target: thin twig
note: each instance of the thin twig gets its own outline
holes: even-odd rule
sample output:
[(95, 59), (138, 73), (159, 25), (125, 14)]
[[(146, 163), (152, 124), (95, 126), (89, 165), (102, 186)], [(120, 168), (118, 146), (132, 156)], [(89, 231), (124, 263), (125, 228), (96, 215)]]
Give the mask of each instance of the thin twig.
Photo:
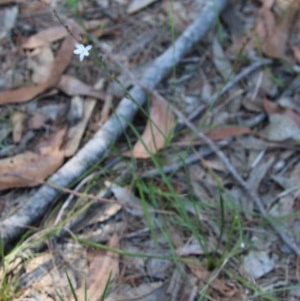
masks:
[(298, 256), (300, 256), (300, 249), (286, 233), (269, 217), (265, 208), (261, 200), (257, 194), (253, 191), (243, 179), (232, 164), (224, 153), (217, 145), (215, 142), (203, 133), (198, 130), (184, 115), (184, 114), (174, 106), (168, 102), (156, 91), (147, 89), (149, 93), (153, 95), (160, 101), (168, 104), (176, 116), (185, 123), (188, 128), (192, 130), (195, 134), (207, 144), (219, 158), (234, 179), (245, 192), (254, 202), (264, 219), (271, 225), (274, 230), (286, 245)]
[(222, 162), (228, 171), (234, 179), (245, 192), (252, 200), (256, 205), (259, 211), (265, 220), (271, 225), (274, 230), (286, 245), (298, 256), (300, 256), (300, 249), (284, 231), (269, 217), (265, 208), (261, 200), (257, 194), (252, 190), (239, 174), (235, 168), (226, 156), (212, 139), (211, 139), (203, 133), (198, 130), (193, 124), (182, 112), (169, 102), (165, 99), (155, 90), (150, 88), (145, 84), (141, 81), (136, 78), (128, 69), (114, 60), (119, 66), (121, 65), (122, 69), (131, 79), (135, 85), (140, 85), (144, 89), (150, 94), (154, 96), (157, 100), (167, 104), (177, 117), (184, 122), (187, 127), (195, 133), (197, 137), (204, 141), (219, 158)]
[[(215, 102), (232, 88), (243, 79), (248, 76), (256, 70), (266, 65), (272, 64), (272, 60), (261, 59), (254, 62), (249, 66), (244, 69), (223, 86), (221, 90), (215, 92), (210, 98), (207, 103), (207, 105), (210, 105)], [(191, 114), (187, 119), (191, 121), (194, 120), (201, 115), (204, 110), (204, 107), (200, 107), (191, 113)]]
[(161, 169), (157, 169), (157, 168), (144, 172), (139, 176), (142, 178), (150, 178), (161, 175), (162, 173), (164, 174), (168, 174), (173, 173), (177, 170), (184, 166), (187, 166), (199, 161), (200, 158), (206, 157), (214, 153), (213, 152), (210, 148), (203, 148), (203, 147), (198, 151), (190, 155), (184, 159), (180, 160), (177, 162), (167, 165), (163, 166)]
[[(76, 179), (81, 176), (88, 169), (107, 155), (111, 147), (124, 131), (128, 125), (133, 119), (138, 110), (146, 102), (146, 92), (139, 86), (134, 86), (128, 93), (127, 97), (123, 97), (113, 115), (105, 122), (103, 126), (85, 145), (78, 153), (61, 167), (49, 180), (52, 184), (62, 187), (67, 187)], [(211, 0), (205, 2), (205, 4), (195, 19), (169, 48), (154, 60), (150, 66), (146, 69), (142, 76), (142, 80), (149, 88), (154, 89), (172, 70), (181, 60), (205, 35), (212, 26), (216, 24), (220, 12), (230, 0)], [(14, 241), (23, 234), (27, 226), (39, 221), (49, 207), (52, 206), (62, 190), (43, 184), (37, 191), (32, 198), (12, 215), (0, 221), (0, 234), (5, 245)]]

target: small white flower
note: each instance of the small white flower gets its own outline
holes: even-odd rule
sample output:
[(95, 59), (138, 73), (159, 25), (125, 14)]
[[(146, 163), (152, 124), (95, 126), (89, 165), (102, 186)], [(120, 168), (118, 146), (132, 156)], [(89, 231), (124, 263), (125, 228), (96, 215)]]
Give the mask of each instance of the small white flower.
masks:
[(89, 56), (89, 52), (92, 48), (92, 45), (83, 46), (85, 45), (78, 43), (76, 43), (76, 49), (72, 52), (75, 54), (79, 55), (80, 62), (81, 61), (83, 60), (85, 56)]

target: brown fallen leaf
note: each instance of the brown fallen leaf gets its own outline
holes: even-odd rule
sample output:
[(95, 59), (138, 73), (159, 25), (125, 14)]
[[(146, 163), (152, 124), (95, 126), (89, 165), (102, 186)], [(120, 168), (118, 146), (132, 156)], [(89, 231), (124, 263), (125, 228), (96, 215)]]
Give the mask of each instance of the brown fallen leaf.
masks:
[(28, 68), (30, 69), (32, 73), (31, 78), (33, 83), (36, 84), (43, 84), (45, 83), (50, 79), (52, 67), (54, 63), (54, 56), (52, 51), (50, 47), (48, 46), (44, 46), (46, 47), (41, 47), (34, 49), (34, 51), (28, 53), (27, 56), (28, 56), (27, 63)]
[(96, 100), (94, 99), (86, 99), (84, 102), (84, 112), (82, 117), (78, 123), (70, 127), (67, 136), (65, 148), (65, 157), (69, 157), (75, 154), (75, 153), (79, 147), (81, 139), (84, 134), (87, 125), (89, 121), (93, 111), (96, 105)]
[(18, 143), (21, 141), (24, 131), (25, 131), (24, 124), (27, 117), (27, 116), (25, 113), (21, 112), (15, 112), (12, 117), (11, 120), (13, 127), (13, 141), (14, 143)]
[[(56, 41), (60, 40), (68, 36), (69, 34), (64, 25), (58, 25), (42, 30), (28, 38), (22, 45), (22, 49), (32, 49), (47, 46), (52, 43)], [(102, 27), (106, 24), (101, 20), (93, 20), (89, 21), (84, 21), (84, 28), (88, 30), (91, 29)], [(73, 20), (69, 20), (65, 23), (70, 29), (70, 30), (75, 36), (78, 40), (82, 40), (81, 39), (79, 34), (85, 32), (76, 24), (76, 31), (74, 31), (74, 26), (75, 22)]]
[(54, 26), (38, 32), (37, 34), (33, 35), (27, 39), (27, 41), (23, 43), (22, 48), (25, 49), (31, 49), (43, 47), (48, 46), (53, 42), (57, 41), (64, 38), (69, 34), (64, 26), (60, 25), (56, 26)]
[(143, 159), (151, 157), (151, 154), (155, 153), (164, 147), (168, 137), (171, 133), (176, 123), (174, 115), (169, 106), (153, 97), (152, 98), (152, 104), (149, 118), (144, 131), (142, 135), (133, 148), (132, 152), (124, 154), (126, 156), (132, 155), (136, 158), (143, 158)]
[[(105, 252), (103, 251), (99, 251), (90, 263), (87, 284), (87, 296), (89, 301), (95, 301), (102, 300), (101, 298), (108, 281), (114, 279), (118, 273), (119, 269), (119, 255), (110, 251)], [(108, 246), (114, 248), (118, 247), (118, 238), (116, 234), (114, 234), (109, 241)], [(85, 293), (85, 289), (86, 288), (82, 287), (76, 290), (76, 294), (79, 298), (79, 300), (84, 300)]]
[(42, 141), (36, 146), (35, 151), (27, 151), (18, 155), (0, 160), (0, 190), (11, 188), (24, 187), (32, 187), (40, 184), (50, 175), (59, 168), (59, 166), (63, 163), (64, 157), (64, 151), (61, 147), (66, 133), (66, 127), (53, 133), (46, 139)]
[(19, 103), (29, 101), (49, 88), (48, 84), (43, 84), (39, 85), (32, 86), (26, 87), (24, 87), (8, 91), (0, 92), (0, 104), (6, 104)]
[[(70, 127), (70, 128), (67, 135), (65, 147), (65, 156), (68, 157), (72, 156), (77, 150), (80, 144), (80, 142), (84, 134), (87, 125), (89, 121), (97, 102), (95, 98), (88, 98), (84, 100), (79, 97), (80, 96), (74, 96), (80, 98), (76, 101), (83, 101), (83, 110), (81, 118), (79, 115), (79, 121)], [(102, 80), (99, 80), (95, 85), (94, 87), (95, 91), (99, 91), (103, 86), (103, 84)], [(73, 98), (71, 102), (71, 106), (70, 111), (72, 108), (72, 101), (74, 100)], [(76, 114), (73, 115), (77, 115), (78, 111)]]
[[(216, 128), (205, 131), (205, 134), (214, 141), (231, 137), (241, 136), (242, 135), (251, 134), (252, 132), (249, 128), (241, 126), (229, 126), (231, 127)], [(199, 138), (194, 135), (190, 135), (186, 136), (178, 142), (177, 141), (176, 145), (183, 145), (181, 146), (188, 145), (197, 145), (205, 143), (204, 141), (199, 141)]]
[(263, 101), (264, 108), (268, 115), (275, 114), (284, 115), (286, 116), (292, 120), (299, 126), (300, 126), (300, 115), (291, 109), (281, 106), (274, 102), (270, 101), (266, 98), (264, 98)]
[(263, 3), (262, 7), (259, 10), (257, 16), (255, 30), (259, 43), (262, 48), (263, 52), (268, 56), (274, 58), (285, 58), (285, 53), (290, 29), (299, 8), (299, 0), (290, 1), (289, 6), (285, 10), (279, 17), (275, 16), (271, 9), (271, 5), (267, 3)]
[(53, 65), (52, 64), (51, 72), (49, 78), (47, 82), (43, 84), (25, 87), (20, 88), (8, 91), (0, 92), (0, 104), (17, 103), (24, 102), (28, 101), (37, 96), (48, 89), (54, 87), (59, 81), (62, 74), (66, 68), (69, 64), (72, 56), (75, 45), (75, 39), (71, 36), (67, 36), (63, 42), (58, 52)]
[(105, 94), (99, 90), (98, 90), (71, 76), (65, 75), (63, 75), (60, 80), (57, 86), (59, 89), (65, 93), (70, 96), (83, 95), (92, 97), (103, 100), (105, 99)]
[(200, 280), (205, 282), (209, 282), (211, 288), (215, 290), (223, 296), (227, 298), (237, 298), (243, 296), (243, 293), (234, 284), (234, 283), (227, 284), (226, 280), (224, 279), (215, 278), (209, 279), (212, 275), (212, 273), (207, 270), (202, 264), (197, 262), (195, 258), (194, 263), (191, 263), (187, 262), (186, 264), (193, 274)]
[(230, 137), (240, 136), (242, 135), (249, 134), (252, 132), (249, 128), (241, 126), (233, 126), (231, 127), (217, 128), (209, 130), (206, 133), (207, 136), (213, 140), (218, 140)]
[(28, 119), (28, 125), (27, 123), (28, 129), (31, 129), (36, 130), (45, 128), (47, 121), (51, 119), (50, 118), (47, 114), (41, 113), (36, 113)]

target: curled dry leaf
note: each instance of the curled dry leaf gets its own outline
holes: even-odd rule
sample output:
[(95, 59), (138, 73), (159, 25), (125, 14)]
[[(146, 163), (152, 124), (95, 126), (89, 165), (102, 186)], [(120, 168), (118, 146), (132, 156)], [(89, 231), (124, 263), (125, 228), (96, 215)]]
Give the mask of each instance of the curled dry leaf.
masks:
[(66, 68), (69, 64), (72, 56), (75, 44), (74, 37), (68, 36), (63, 42), (59, 50), (52, 66), (50, 75), (49, 80), (45, 83), (37, 85), (25, 87), (20, 88), (8, 91), (0, 92), (0, 104), (15, 103), (24, 102), (28, 101), (50, 88), (54, 87), (59, 81), (62, 74)]
[(37, 48), (32, 52), (28, 53), (28, 60), (27, 62), (28, 68), (32, 70), (32, 82), (36, 84), (41, 84), (45, 83), (50, 79), (52, 67), (54, 63), (54, 56), (52, 51), (50, 47), (39, 47), (41, 48)]
[(272, 8), (270, 4), (264, 3), (260, 9), (257, 16), (255, 31), (257, 35), (259, 43), (261, 46), (264, 53), (268, 56), (274, 58), (284, 58), (285, 56), (286, 47), (290, 29), (299, 8), (299, 0), (290, 1), (289, 6), (281, 13), (279, 17), (276, 17), (272, 11)]
[(0, 160), (0, 190), (19, 187), (30, 187), (38, 185), (56, 170), (63, 163), (64, 155), (64, 151), (61, 147), (66, 133), (66, 127), (55, 132), (46, 139), (38, 144), (35, 151), (27, 151), (18, 155)]
[(169, 137), (176, 123), (175, 118), (171, 109), (168, 105), (160, 101), (154, 97), (152, 97), (152, 106), (150, 111), (150, 115), (144, 131), (142, 135), (138, 141), (134, 146), (133, 150), (130, 154), (126, 153), (125, 155), (131, 155), (137, 158), (147, 158), (151, 157), (151, 154), (155, 153), (164, 147), (168, 137)]
[(34, 35), (29, 38), (28, 39), (22, 46), (23, 49), (32, 49), (47, 46), (53, 42), (57, 41), (64, 38), (68, 35), (68, 33), (65, 27), (61, 25), (57, 26), (54, 26), (41, 31)]
[[(46, 46), (54, 42), (62, 39), (68, 36), (69, 34), (64, 25), (58, 25), (42, 30), (28, 38), (28, 40), (23, 43), (22, 48), (25, 49), (32, 49)], [(66, 23), (73, 35), (79, 40), (81, 40), (80, 33), (83, 33), (83, 30), (72, 20), (68, 20)], [(101, 27), (106, 24), (101, 20), (93, 20), (91, 21), (84, 21), (84, 29), (92, 29)], [(76, 30), (73, 29), (76, 27)]]
[[(73, 38), (72, 38), (74, 41), (74, 37), (79, 40), (81, 39), (80, 35), (82, 31), (82, 30), (78, 24), (73, 20), (69, 19), (66, 23), (66, 27), (62, 25), (50, 27), (50, 28), (42, 30), (28, 38), (28, 39), (22, 46), (23, 49), (33, 49), (35, 48), (49, 46), (51, 43), (67, 37), (69, 36), (70, 38), (70, 35), (66, 28), (67, 27), (72, 34)], [(75, 40), (74, 43), (75, 45)]]

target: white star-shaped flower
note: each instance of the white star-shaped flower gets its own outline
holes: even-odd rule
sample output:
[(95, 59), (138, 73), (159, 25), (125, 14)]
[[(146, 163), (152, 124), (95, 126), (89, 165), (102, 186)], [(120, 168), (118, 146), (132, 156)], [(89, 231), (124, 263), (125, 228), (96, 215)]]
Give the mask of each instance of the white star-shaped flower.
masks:
[(92, 45), (83, 46), (85, 45), (78, 43), (76, 43), (75, 47), (77, 48), (72, 52), (75, 54), (79, 55), (80, 62), (81, 60), (82, 62), (85, 56), (87, 56), (85, 57), (89, 56), (89, 52), (92, 48)]

